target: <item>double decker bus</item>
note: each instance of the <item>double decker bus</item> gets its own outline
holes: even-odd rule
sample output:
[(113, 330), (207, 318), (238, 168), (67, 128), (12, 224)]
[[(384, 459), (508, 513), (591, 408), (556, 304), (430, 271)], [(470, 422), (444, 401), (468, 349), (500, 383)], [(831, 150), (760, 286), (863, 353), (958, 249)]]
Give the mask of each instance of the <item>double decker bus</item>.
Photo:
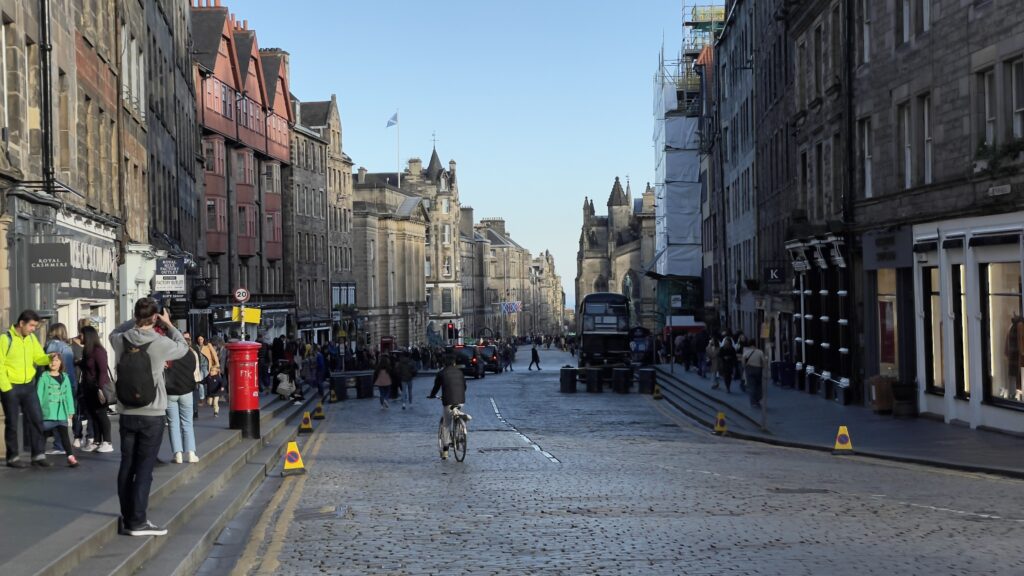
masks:
[(584, 295), (576, 314), (577, 321), (578, 367), (597, 366), (615, 364), (629, 365), (630, 360), (630, 335), (629, 328), (631, 320), (630, 300), (627, 296), (616, 293), (603, 292)]

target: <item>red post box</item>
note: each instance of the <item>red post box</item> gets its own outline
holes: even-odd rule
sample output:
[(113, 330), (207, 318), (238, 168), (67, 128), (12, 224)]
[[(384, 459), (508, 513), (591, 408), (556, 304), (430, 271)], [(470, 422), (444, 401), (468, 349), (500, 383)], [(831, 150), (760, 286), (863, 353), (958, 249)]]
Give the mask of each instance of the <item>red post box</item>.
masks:
[(258, 355), (262, 344), (242, 341), (225, 344), (229, 352), (229, 368), (230, 400), (229, 428), (241, 430), (244, 438), (260, 438), (259, 382), (258, 363)]

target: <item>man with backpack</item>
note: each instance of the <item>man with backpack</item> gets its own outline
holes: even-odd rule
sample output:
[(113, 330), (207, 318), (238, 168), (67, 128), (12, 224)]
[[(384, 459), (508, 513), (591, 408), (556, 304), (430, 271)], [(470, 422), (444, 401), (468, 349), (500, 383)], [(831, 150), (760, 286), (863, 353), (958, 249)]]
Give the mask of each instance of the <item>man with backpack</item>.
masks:
[[(166, 309), (162, 311), (154, 299), (147, 297), (137, 300), (134, 309), (134, 319), (116, 328), (109, 337), (116, 359), (116, 391), (120, 421), (121, 460), (118, 476), (118, 494), (120, 502), (119, 534), (135, 536), (162, 536), (168, 532), (165, 528), (158, 527), (148, 520), (146, 514), (154, 467), (162, 440), (168, 402), (163, 371), (167, 362), (180, 359), (191, 350), (179, 330), (172, 323)], [(157, 332), (157, 327), (164, 331), (164, 336)]]
[(0, 398), (5, 416), (4, 434), (7, 467), (22, 468), (29, 466), (20, 457), (17, 428), (19, 412), (23, 414), (29, 444), (31, 448), (31, 465), (39, 467), (50, 467), (44, 452), (45, 444), (42, 412), (37, 392), (38, 367), (45, 366), (49, 363), (49, 358), (36, 337), (35, 331), (40, 321), (39, 315), (34, 310), (25, 310), (19, 316), (17, 321), (6, 334), (0, 335)]

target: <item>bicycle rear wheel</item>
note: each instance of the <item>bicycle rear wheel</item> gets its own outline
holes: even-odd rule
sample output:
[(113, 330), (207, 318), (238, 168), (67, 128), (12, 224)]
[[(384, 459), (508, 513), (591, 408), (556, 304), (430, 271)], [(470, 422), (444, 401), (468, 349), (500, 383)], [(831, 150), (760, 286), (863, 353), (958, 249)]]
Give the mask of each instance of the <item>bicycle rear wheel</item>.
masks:
[(454, 427), (454, 441), (453, 439), (455, 457), (458, 462), (462, 462), (465, 458), (467, 447), (467, 439), (468, 433), (465, 421), (461, 418), (456, 420)]
[(446, 449), (444, 438), (444, 419), (442, 415), (439, 423), (438, 434), (438, 444), (439, 454), (443, 459)]

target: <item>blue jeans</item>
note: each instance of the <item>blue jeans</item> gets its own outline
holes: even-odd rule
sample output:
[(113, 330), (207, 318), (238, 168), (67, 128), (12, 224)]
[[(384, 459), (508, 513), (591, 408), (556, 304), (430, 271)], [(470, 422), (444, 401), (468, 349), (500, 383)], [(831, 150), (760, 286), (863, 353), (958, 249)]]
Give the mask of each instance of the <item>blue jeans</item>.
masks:
[(388, 406), (387, 398), (390, 394), (391, 386), (376, 386), (379, 392), (379, 397), (381, 406)]
[(402, 382), (400, 394), (403, 402), (412, 405), (412, 380)]
[(117, 481), (121, 515), (125, 528), (132, 529), (147, 522), (147, 510), (152, 481), (152, 473), (162, 441), (162, 434), (166, 417), (129, 415), (121, 414), (119, 430), (121, 446), (121, 458)]
[(168, 395), (167, 419), (169, 426), (169, 436), (173, 453), (183, 452), (195, 452), (196, 448), (193, 420), (194, 400), (192, 393), (178, 396)]

